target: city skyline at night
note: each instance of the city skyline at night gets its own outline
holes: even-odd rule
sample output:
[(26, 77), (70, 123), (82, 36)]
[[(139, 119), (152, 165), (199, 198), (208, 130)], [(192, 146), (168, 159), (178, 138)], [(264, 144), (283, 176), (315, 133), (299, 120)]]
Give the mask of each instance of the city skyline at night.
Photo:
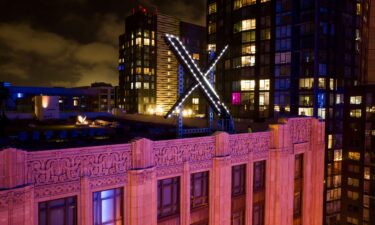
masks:
[(375, 0), (56, 0), (0, 0), (0, 225), (287, 225), (374, 225), (375, 218)]

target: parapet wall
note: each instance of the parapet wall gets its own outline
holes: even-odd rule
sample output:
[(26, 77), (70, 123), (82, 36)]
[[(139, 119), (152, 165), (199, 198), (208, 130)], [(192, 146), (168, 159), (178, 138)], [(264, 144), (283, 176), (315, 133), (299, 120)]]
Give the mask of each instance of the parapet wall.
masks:
[[(288, 188), (293, 182), (294, 154), (305, 153), (304, 168), (304, 186), (308, 191), (304, 192), (303, 225), (322, 225), (324, 149), (324, 123), (312, 118), (296, 118), (286, 120), (284, 124), (272, 125), (268, 132), (250, 133), (229, 135), (220, 131), (211, 136), (160, 141), (151, 141), (147, 139), (140, 139), (127, 144), (28, 152), (17, 149), (7, 149), (0, 151), (0, 225), (38, 225), (38, 203), (74, 195), (78, 196), (78, 224), (92, 224), (92, 192), (124, 186), (125, 197), (124, 202), (124, 225), (157, 224), (156, 211), (156, 183), (158, 179), (180, 176), (182, 181), (189, 179), (191, 173), (202, 171), (210, 171), (213, 175), (210, 179), (210, 225), (226, 225), (230, 223), (230, 204), (228, 196), (231, 180), (229, 171), (232, 165), (245, 164), (252, 165), (253, 161), (267, 160), (266, 218), (266, 224), (291, 224), (293, 220), (292, 212), (284, 213), (293, 201), (293, 188)], [(189, 224), (190, 187), (182, 182), (181, 199), (181, 224)], [(251, 225), (251, 219), (246, 219), (246, 224)], [(218, 188), (225, 184), (226, 188)], [(247, 211), (251, 215), (251, 207)], [(251, 182), (252, 174), (249, 178)]]

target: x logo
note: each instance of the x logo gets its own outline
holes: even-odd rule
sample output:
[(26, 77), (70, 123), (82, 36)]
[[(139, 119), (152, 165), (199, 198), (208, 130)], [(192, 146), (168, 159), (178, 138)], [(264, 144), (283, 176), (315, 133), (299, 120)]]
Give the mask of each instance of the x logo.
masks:
[(196, 82), (193, 84), (180, 96), (178, 100), (168, 112), (165, 117), (170, 117), (172, 113), (176, 111), (190, 95), (193, 91), (199, 87), (201, 88), (203, 92), (209, 103), (215, 112), (220, 116), (229, 118), (230, 114), (228, 110), (224, 104), (220, 101), (220, 97), (207, 79), (207, 75), (212, 71), (217, 63), (226, 51), (228, 47), (227, 45), (218, 56), (212, 62), (208, 69), (203, 73), (197, 65), (185, 47), (180, 40), (176, 37), (172, 35), (166, 34), (165, 39), (166, 43), (173, 47), (172, 49), (182, 65), (186, 69)]

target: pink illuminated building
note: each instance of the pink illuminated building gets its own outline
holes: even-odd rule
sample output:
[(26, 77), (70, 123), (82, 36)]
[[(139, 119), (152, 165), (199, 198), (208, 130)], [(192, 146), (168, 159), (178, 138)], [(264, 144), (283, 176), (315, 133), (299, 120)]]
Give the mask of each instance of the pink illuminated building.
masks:
[(323, 213), (324, 147), (324, 123), (312, 118), (295, 118), (285, 120), (282, 124), (271, 125), (269, 131), (229, 135), (221, 132), (204, 137), (157, 141), (151, 141), (147, 139), (137, 139), (128, 144), (111, 145), (42, 151), (26, 151), (11, 148), (0, 151), (0, 225), (87, 225), (91, 224), (142, 225), (204, 225), (228, 225), (233, 224), (256, 225), (268, 224), (277, 225), (321, 225)]

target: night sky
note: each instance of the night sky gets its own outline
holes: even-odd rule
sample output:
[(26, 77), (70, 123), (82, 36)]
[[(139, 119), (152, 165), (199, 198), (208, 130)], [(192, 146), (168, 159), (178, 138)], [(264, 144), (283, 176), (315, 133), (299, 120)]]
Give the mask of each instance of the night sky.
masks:
[(156, 6), (159, 12), (176, 16), (185, 21), (205, 25), (205, 0), (142, 0), (138, 1), (130, 0), (0, 0), (0, 81), (10, 81), (13, 85), (46, 86), (61, 86), (68, 87), (89, 85), (94, 82), (105, 82), (118, 85), (117, 63), (118, 59), (118, 35), (124, 32), (124, 18), (131, 13), (131, 9), (141, 4), (149, 7)]

